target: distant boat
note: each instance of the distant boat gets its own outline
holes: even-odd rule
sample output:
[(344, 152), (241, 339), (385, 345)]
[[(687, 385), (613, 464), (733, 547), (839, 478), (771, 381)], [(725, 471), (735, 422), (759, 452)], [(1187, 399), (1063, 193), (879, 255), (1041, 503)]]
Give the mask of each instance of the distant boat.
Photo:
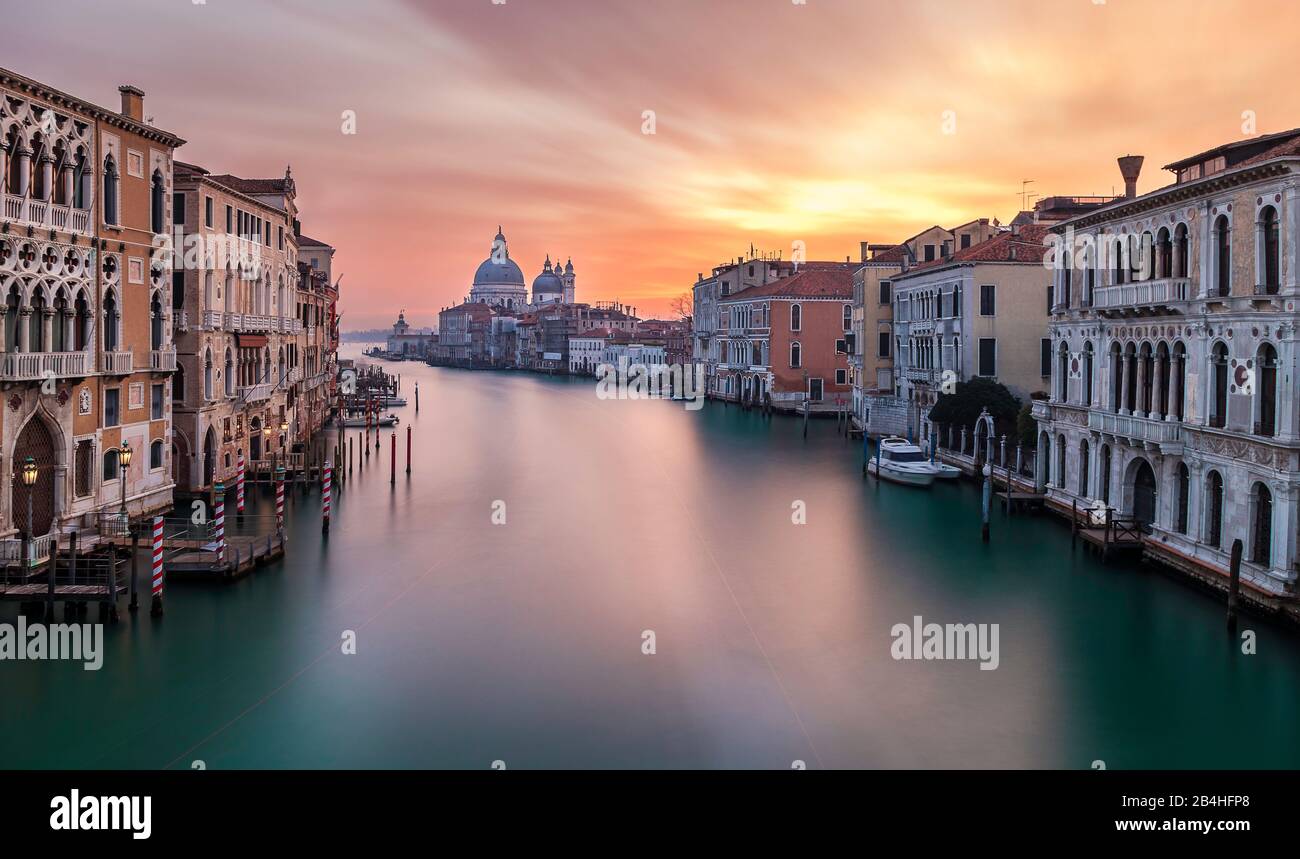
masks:
[(879, 442), (877, 455), (871, 457), (867, 464), (867, 473), (895, 483), (926, 488), (932, 484), (937, 475), (935, 466), (928, 461), (923, 451), (917, 446), (900, 437), (886, 437)]
[(366, 416), (354, 416), (345, 418), (343, 422), (343, 426), (349, 428), (363, 428), (369, 426), (373, 427), (377, 426), (382, 427), (396, 425), (400, 420), (396, 415), (390, 414), (389, 415), (372, 418), (368, 422)]
[(399, 407), (408, 405), (405, 397), (399, 396), (388, 396), (376, 399), (376, 404), (382, 407)]

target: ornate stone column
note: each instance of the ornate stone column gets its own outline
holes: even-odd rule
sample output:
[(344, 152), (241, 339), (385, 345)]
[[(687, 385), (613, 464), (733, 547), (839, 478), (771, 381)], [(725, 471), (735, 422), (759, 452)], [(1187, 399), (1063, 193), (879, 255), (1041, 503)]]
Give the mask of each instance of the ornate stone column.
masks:
[(47, 201), (53, 200), (53, 158), (47, 151), (41, 157), (38, 164), (41, 180), (41, 195), (40, 199)]
[(52, 309), (48, 307), (42, 310), (42, 351), (48, 352), (52, 351), (53, 341), (53, 321), (54, 313)]
[(18, 351), (25, 353), (30, 352), (30, 317), (32, 312), (31, 308), (24, 307), (19, 309), (19, 322), (18, 326), (19, 340), (19, 347)]
[(1128, 407), (1131, 383), (1130, 379), (1131, 361), (1135, 354), (1131, 356), (1126, 352), (1121, 352), (1121, 387), (1120, 406), (1119, 413), (1123, 415), (1131, 414)]
[(32, 151), (20, 142), (18, 146), (17, 156), (18, 162), (18, 187), (11, 189), (11, 193), (21, 197), (27, 195), (30, 188), (31, 160)]

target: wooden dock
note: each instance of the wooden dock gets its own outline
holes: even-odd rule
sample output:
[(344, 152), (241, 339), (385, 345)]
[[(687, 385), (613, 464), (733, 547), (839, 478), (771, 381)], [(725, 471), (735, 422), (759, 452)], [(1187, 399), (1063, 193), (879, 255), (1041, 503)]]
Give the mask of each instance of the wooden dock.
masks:
[(174, 541), (173, 552), (163, 560), (166, 576), (196, 580), (221, 580), (239, 578), (256, 568), (280, 559), (284, 556), (286, 543), (280, 535), (250, 536), (232, 535), (227, 537), (225, 562), (221, 561), (214, 543), (194, 545), (192, 541)]

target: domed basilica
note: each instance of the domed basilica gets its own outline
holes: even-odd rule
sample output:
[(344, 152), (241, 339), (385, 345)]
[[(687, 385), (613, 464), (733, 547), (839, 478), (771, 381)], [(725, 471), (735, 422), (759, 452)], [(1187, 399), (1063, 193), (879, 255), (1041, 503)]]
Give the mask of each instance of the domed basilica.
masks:
[(553, 265), (548, 254), (542, 271), (533, 281), (531, 302), (522, 270), (510, 257), (506, 240), (499, 226), (490, 255), (477, 267), (469, 297), (469, 302), (481, 302), (510, 311), (523, 312), (548, 304), (574, 302), (575, 280), (573, 264), (570, 259), (563, 267), (557, 262)]

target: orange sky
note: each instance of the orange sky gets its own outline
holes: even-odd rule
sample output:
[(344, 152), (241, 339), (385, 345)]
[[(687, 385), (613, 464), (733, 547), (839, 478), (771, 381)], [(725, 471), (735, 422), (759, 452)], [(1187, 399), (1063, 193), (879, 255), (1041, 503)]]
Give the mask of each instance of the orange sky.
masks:
[[(1298, 4), (1265, 0), (1066, 0), (954, 2), (731, 0), (332, 0), (171, 2), (62, 0), (26, 6), (18, 39), (11, 29), (0, 64), (101, 104), (116, 106), (118, 83), (131, 82), (146, 90), (145, 113), (189, 141), (177, 156), (218, 172), (277, 177), (292, 163), (305, 232), (337, 246), (345, 329), (390, 324), (401, 306), (414, 324), (434, 324), (438, 308), (461, 300), (500, 223), (530, 284), (546, 254), (574, 259), (579, 300), (620, 299), (649, 315), (689, 289), (697, 273), (754, 246), (790, 255), (794, 241), (804, 241), (810, 259), (856, 257), (858, 241), (894, 242), (932, 224), (1015, 216), (1023, 178), (1037, 194), (1109, 194), (1120, 181), (1114, 158), (1128, 152), (1147, 155), (1140, 191), (1167, 183), (1164, 163), (1243, 135), (1243, 112), (1254, 111), (1259, 134), (1300, 125), (1294, 73)], [(357, 135), (340, 133), (344, 110), (356, 111)], [(655, 110), (655, 135), (642, 134), (645, 110)], [(945, 111), (955, 115), (953, 134), (945, 133)]]

